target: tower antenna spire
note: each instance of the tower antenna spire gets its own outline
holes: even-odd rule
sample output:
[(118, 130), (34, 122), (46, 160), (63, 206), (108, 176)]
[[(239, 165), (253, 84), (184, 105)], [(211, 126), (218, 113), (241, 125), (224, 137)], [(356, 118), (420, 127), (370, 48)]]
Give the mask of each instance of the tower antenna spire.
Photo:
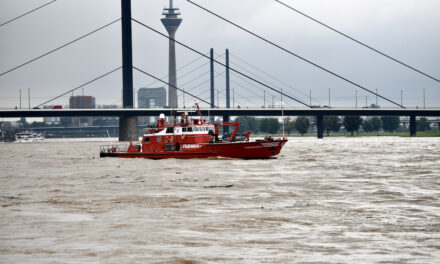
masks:
[(168, 8), (173, 9), (173, 0), (170, 0), (170, 7)]

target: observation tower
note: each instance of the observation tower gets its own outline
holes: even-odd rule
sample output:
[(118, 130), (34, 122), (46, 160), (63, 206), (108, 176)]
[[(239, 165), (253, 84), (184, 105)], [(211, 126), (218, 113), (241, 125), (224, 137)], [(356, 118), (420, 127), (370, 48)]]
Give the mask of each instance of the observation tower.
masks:
[(174, 8), (173, 4), (173, 0), (170, 0), (170, 4), (169, 8), (164, 8), (163, 15), (166, 17), (161, 19), (162, 22), (168, 32), (170, 38), (169, 41), (169, 78), (168, 101), (168, 105), (173, 108), (178, 108), (178, 102), (177, 89), (174, 87), (177, 87), (176, 66), (176, 61), (175, 40), (174, 42), (176, 32), (180, 25), (183, 19), (179, 18), (180, 13), (179, 8)]

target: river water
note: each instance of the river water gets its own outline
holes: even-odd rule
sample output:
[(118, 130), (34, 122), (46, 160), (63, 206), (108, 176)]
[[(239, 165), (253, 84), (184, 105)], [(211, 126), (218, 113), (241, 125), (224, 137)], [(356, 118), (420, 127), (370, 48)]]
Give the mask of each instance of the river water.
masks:
[(74, 140), (24, 144), (0, 144), (0, 179), (0, 263), (440, 263), (440, 138), (419, 138), (369, 137), (365, 138), (291, 138), (277, 159), (263, 160), (212, 159), (206, 160), (162, 160), (99, 158), (99, 146), (105, 142)]

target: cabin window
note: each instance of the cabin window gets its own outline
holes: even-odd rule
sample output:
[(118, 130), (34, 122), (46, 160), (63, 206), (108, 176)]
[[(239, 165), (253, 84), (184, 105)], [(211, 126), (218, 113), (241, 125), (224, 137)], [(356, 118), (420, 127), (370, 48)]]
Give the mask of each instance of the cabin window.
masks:
[(165, 145), (166, 151), (174, 151), (174, 145), (172, 144), (167, 144)]
[(144, 137), (144, 142), (150, 142), (150, 137)]
[(186, 132), (187, 130), (187, 128), (186, 127), (182, 127), (182, 132)]
[(161, 142), (161, 136), (157, 136), (157, 142)]
[(195, 132), (199, 132), (199, 127), (193, 127), (193, 131)]
[(170, 134), (174, 133), (174, 127), (168, 127), (166, 131), (166, 133), (172, 133)]
[(187, 132), (193, 132), (193, 131), (192, 127), (188, 127), (187, 130)]

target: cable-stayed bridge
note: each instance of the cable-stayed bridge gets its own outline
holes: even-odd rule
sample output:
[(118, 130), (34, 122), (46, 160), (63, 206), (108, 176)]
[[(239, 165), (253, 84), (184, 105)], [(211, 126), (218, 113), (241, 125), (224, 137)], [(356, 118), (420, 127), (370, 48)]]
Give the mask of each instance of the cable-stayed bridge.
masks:
[[(352, 115), (361, 116), (410, 116), (410, 135), (416, 136), (416, 116), (435, 117), (440, 116), (440, 108), (434, 109), (383, 109), (361, 108), (357, 109), (349, 108), (252, 108), (238, 109), (222, 108), (206, 109), (201, 109), (202, 116), (220, 116), (226, 119), (231, 116), (315, 116), (317, 125), (317, 134), (318, 138), (322, 138), (324, 133), (323, 116), (348, 116)], [(117, 116), (122, 117), (145, 116), (157, 116), (163, 113), (168, 116), (175, 116), (188, 111), (196, 114), (194, 110), (183, 108), (179, 109), (161, 108), (147, 109), (42, 109), (20, 110), (0, 110), (0, 116), (5, 117), (61, 117), (69, 116), (73, 117), (82, 116)]]
[[(121, 69), (123, 77), (123, 87), (122, 105), (124, 109), (109, 109), (25, 110), (21, 109), (0, 111), (0, 117), (33, 117), (56, 116), (120, 116), (120, 140), (128, 140), (137, 138), (137, 116), (155, 116), (162, 112), (172, 116), (181, 111), (186, 111), (186, 108), (143, 109), (134, 109), (133, 93), (133, 70), (145, 75), (158, 82), (168, 86), (170, 91), (178, 92), (209, 108), (202, 108), (203, 114), (207, 116), (222, 116), (224, 120), (228, 120), (230, 116), (240, 116), (244, 115), (259, 116), (296, 116), (300, 115), (317, 117), (318, 137), (322, 137), (323, 126), (322, 121), (324, 116), (328, 115), (397, 116), (410, 116), (411, 135), (415, 135), (415, 116), (440, 116), (438, 109), (406, 109), (401, 98), (400, 102), (394, 98), (386, 97), (373, 90), (327, 68), (271, 40), (260, 35), (237, 23), (193, 1), (185, 0), (190, 4), (203, 11), (273, 47), (287, 54), (315, 67), (324, 72), (372, 95), (394, 105), (396, 109), (363, 109), (356, 107), (352, 109), (322, 108), (314, 108), (312, 102), (312, 96), (306, 101), (307, 94), (299, 89), (287, 85), (289, 89), (279, 87), (282, 80), (275, 80), (279, 83), (274, 85), (274, 80), (267, 73), (257, 74), (250, 72), (250, 68), (259, 69), (232, 54), (236, 61), (242, 61), (246, 66), (242, 67), (236, 63), (229, 61), (229, 50), (222, 54), (216, 54), (212, 49), (209, 55), (196, 49), (189, 44), (174, 39), (175, 30), (169, 36), (137, 19), (131, 17), (131, 0), (121, 0), (121, 17), (110, 22), (67, 43), (0, 73), (0, 78), (16, 70), (26, 66), (84, 39), (108, 27), (121, 23), (122, 27), (122, 66), (113, 69), (81, 85), (54, 97), (36, 106), (38, 108), (49, 103), (58, 98), (81, 88), (117, 72)], [(205, 72), (183, 84), (177, 86), (175, 73), (170, 70), (169, 76), (160, 77), (156, 76), (133, 64), (132, 51), (132, 24), (135, 24), (159, 36), (169, 40), (171, 53), (171, 46), (178, 45), (198, 55), (200, 59), (206, 59), (210, 65), (210, 71)], [(440, 80), (427, 73), (420, 70), (343, 33), (301, 12), (302, 15), (359, 44), (391, 60), (440, 84)], [(263, 92), (264, 101), (263, 105), (246, 96), (240, 96), (240, 99), (258, 108), (235, 108), (235, 94), (239, 95), (245, 91), (258, 96)], [(226, 76), (226, 89), (215, 93), (213, 79), (218, 76)], [(303, 108), (293, 108), (289, 107), (275, 108), (274, 97), (281, 97), (281, 105), (288, 100)], [(47, 3), (0, 25), (2, 27), (22, 17), (46, 7), (56, 2), (57, 0)], [(166, 19), (178, 19), (172, 0), (170, 0), (170, 8), (166, 8)], [(214, 100), (221, 92), (226, 98), (227, 109), (219, 108), (219, 103)], [(209, 77), (196, 86), (185, 89), (185, 84)], [(210, 82), (209, 88), (198, 94), (194, 93), (195, 89)], [(300, 12), (281, 1), (274, 1), (296, 12)], [(220, 72), (215, 70), (213, 65), (218, 65), (226, 70)], [(292, 90), (301, 93), (302, 97), (292, 95)], [(266, 107), (266, 101), (270, 102), (272, 96), (272, 107)], [(173, 25), (173, 21), (168, 21), (163, 25), (168, 26)], [(232, 91), (232, 110), (231, 107), (231, 86), (235, 87)], [(234, 76), (236, 80), (230, 80), (230, 75)], [(226, 62), (222, 62), (219, 58), (225, 58)], [(209, 92), (209, 98), (205, 97)], [(256, 93), (257, 88), (261, 91)], [(168, 77), (168, 81), (163, 80)]]

